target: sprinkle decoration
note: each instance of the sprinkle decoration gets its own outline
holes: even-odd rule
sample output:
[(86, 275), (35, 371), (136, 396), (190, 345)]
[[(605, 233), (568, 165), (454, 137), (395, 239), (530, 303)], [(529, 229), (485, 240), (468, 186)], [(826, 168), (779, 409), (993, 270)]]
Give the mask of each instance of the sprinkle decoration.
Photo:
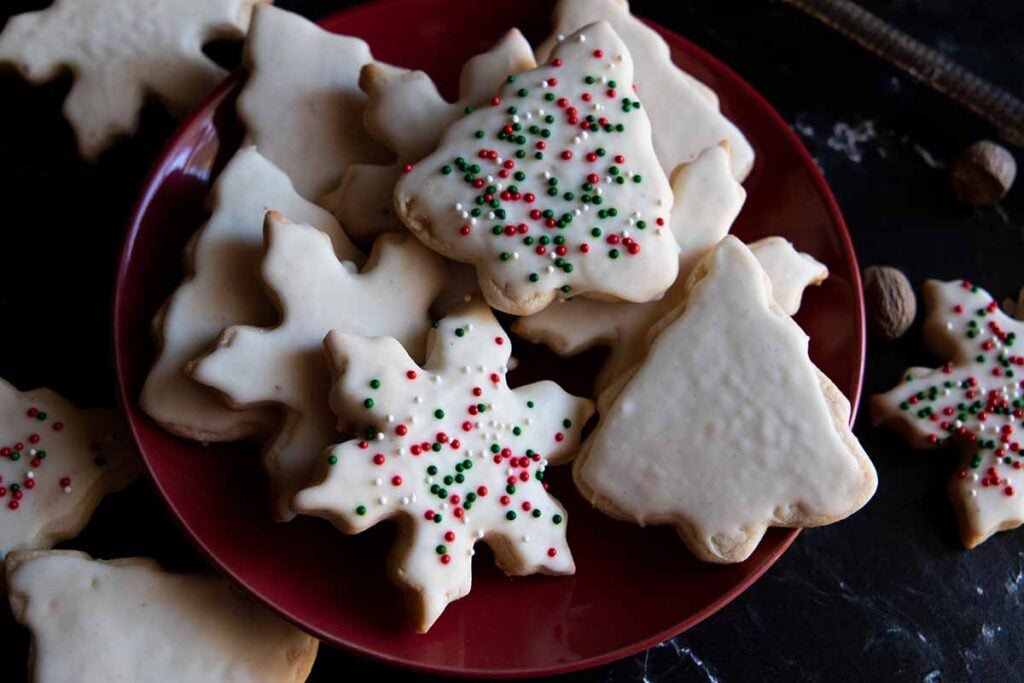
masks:
[(927, 329), (944, 338), (943, 348), (955, 349), (954, 360), (935, 370), (907, 372), (901, 385), (876, 398), (876, 414), (884, 410), (908, 426), (912, 434), (922, 447), (959, 446), (965, 453), (964, 465), (954, 474), (957, 494), (973, 501), (971, 507), (979, 511), (986, 510), (1001, 499), (1008, 502), (1021, 497), (1019, 478), (1024, 462), (1024, 350), (1018, 339), (1024, 325), (1004, 314), (989, 294), (969, 281), (929, 284), (934, 295)]
[[(664, 262), (652, 252), (674, 249), (671, 235), (661, 229), (673, 201), (667, 182), (651, 183), (649, 177), (660, 173), (642, 103), (633, 95), (632, 68), (619, 45), (607, 49), (579, 50), (507, 81), (489, 107), (479, 107), (453, 126), (438, 152), (422, 162), (424, 182), (408, 183), (411, 193), (419, 192), (416, 203), (436, 202), (442, 225), (435, 226), (437, 238), (496, 266), (516, 267), (503, 275), (524, 288), (557, 290), (562, 297), (602, 284), (604, 270), (620, 271), (632, 262), (649, 255), (648, 264), (657, 269)], [(597, 38), (612, 40), (602, 33)]]
[[(66, 494), (71, 493), (73, 483), (71, 477), (58, 473), (59, 478), (50, 483), (40, 478), (40, 473), (53, 472), (53, 466), (47, 468), (47, 464), (54, 462), (54, 454), (47, 451), (46, 435), (49, 431), (60, 432), (64, 426), (62, 422), (53, 420), (49, 414), (35, 405), (24, 411), (25, 423), (19, 435), (0, 447), (0, 463), (7, 462), (12, 464), (0, 470), (9, 472), (0, 476), (0, 510), (14, 513), (26, 505), (32, 493), (48, 486), (56, 487)], [(103, 444), (97, 441), (90, 444), (90, 449), (94, 455), (93, 466), (102, 467), (107, 463), (102, 453)], [(13, 467), (16, 473), (9, 473)]]
[[(327, 348), (345, 372), (332, 391), (332, 406), (366, 426), (369, 439), (345, 442), (330, 449), (324, 482), (298, 494), (298, 508), (327, 511), (358, 531), (399, 513), (413, 524), (415, 543), (399, 566), (414, 586), (431, 584), (430, 577), (416, 578), (430, 566), (451, 576), (451, 582), (469, 581), (474, 543), (489, 537), (508, 539), (516, 559), (557, 573), (573, 566), (565, 541), (565, 510), (547, 491), (545, 475), (548, 464), (565, 460), (578, 446), (581, 427), (593, 411), (592, 403), (567, 394), (550, 381), (512, 390), (505, 383), (511, 344), (487, 306), (474, 302), (439, 322), (428, 347), (432, 349), (425, 368), (418, 368), (400, 345), (342, 335), (328, 337)], [(367, 388), (367, 377), (380, 378), (380, 389)], [(363, 408), (368, 397), (373, 399), (373, 409)]]

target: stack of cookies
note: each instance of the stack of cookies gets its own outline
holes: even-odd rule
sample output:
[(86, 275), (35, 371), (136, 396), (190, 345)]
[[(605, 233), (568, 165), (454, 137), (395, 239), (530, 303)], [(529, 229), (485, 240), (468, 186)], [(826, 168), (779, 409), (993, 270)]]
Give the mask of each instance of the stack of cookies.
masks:
[[(321, 516), (349, 535), (391, 518), (400, 528), (390, 574), (409, 602), (413, 628), (427, 632), (451, 602), (469, 593), (475, 545), (484, 542), (506, 574), (572, 575), (576, 568), (566, 534), (570, 516), (546, 481), (547, 467), (571, 464), (576, 493), (610, 516), (635, 523), (673, 525), (687, 550), (706, 562), (733, 563), (749, 558), (768, 528), (817, 526), (843, 519), (865, 504), (877, 486), (874, 468), (849, 428), (850, 403), (808, 357), (808, 337), (793, 320), (805, 289), (829, 276), (826, 267), (779, 236), (747, 244), (728, 234), (746, 199), (742, 182), (754, 165), (754, 149), (719, 109), (716, 94), (673, 64), (664, 41), (620, 0), (559, 0), (550, 37), (534, 49), (515, 28), (463, 66), (457, 102), (446, 101), (426, 74), (378, 62), (362, 40), (329, 33), (296, 15), (253, 0), (202, 2), (208, 14), (186, 11), (192, 0), (145, 11), (133, 30), (152, 36), (157, 71), (143, 64), (139, 36), (129, 44), (97, 31), (90, 49), (35, 50), (125, 2), (81, 0), (15, 20), (0, 38), (0, 60), (15, 60), (30, 77), (47, 77), (57, 62), (76, 64), (81, 75), (102, 71), (134, 86), (111, 98), (83, 75), (67, 104), (83, 153), (95, 157), (117, 133), (130, 132), (146, 89), (173, 105), (193, 102), (220, 74), (192, 47), (203, 39), (244, 32), (247, 78), (236, 106), (246, 139), (217, 178), (209, 200), (210, 218), (186, 247), (187, 274), (153, 321), (160, 349), (139, 400), (151, 418), (175, 435), (207, 443), (258, 439), (270, 488), (267, 513), (283, 524), (299, 515)], [(45, 620), (32, 606), (60, 598), (69, 622), (111, 600), (136, 620), (135, 605), (153, 602), (169, 633), (214, 609), (228, 634), (225, 660), (199, 652), (200, 669), (226, 665), (261, 639), (276, 643), (254, 667), (302, 678), (315, 654), (315, 641), (231, 605), (234, 597), (196, 577), (167, 577), (139, 559), (100, 564), (78, 554), (35, 553), (81, 528), (102, 492), (124, 486), (139, 468), (110, 441), (106, 460), (85, 446), (85, 432), (67, 417), (69, 444), (60, 487), (47, 483), (34, 528), (0, 538), (8, 563), (16, 615), (35, 629), (41, 656), (59, 646), (60, 619)], [(517, 342), (508, 332), (567, 357), (598, 346), (609, 350), (589, 396), (573, 396), (550, 379), (512, 388), (507, 380)], [(11, 390), (9, 428), (29, 440), (59, 397)], [(70, 576), (89, 584), (86, 595), (52, 595)], [(11, 501), (34, 500), (31, 470)], [(15, 445), (40, 471), (44, 456), (19, 441)]]
[[(188, 246), (189, 274), (155, 320), (161, 350), (140, 399), (145, 410), (169, 431), (206, 442), (259, 438), (271, 491), (270, 511), (282, 523), (298, 514), (322, 516), (350, 535), (392, 518), (400, 530), (390, 574), (406, 594), (416, 630), (427, 631), (450, 602), (469, 593), (474, 545), (488, 543), (500, 568), (510, 575), (574, 573), (566, 510), (545, 483), (546, 468), (571, 462), (577, 491), (607, 514), (639, 524), (672, 524), (690, 551), (708, 562), (740, 562), (750, 555), (769, 526), (820, 526), (843, 518), (865, 504), (875, 489), (875, 471), (849, 428), (850, 404), (808, 358), (808, 338), (792, 319), (804, 289), (828, 277), (824, 266), (780, 237), (747, 244), (727, 234), (746, 197), (741, 182), (753, 165), (753, 151), (738, 129), (719, 112), (715, 94), (673, 65), (663, 41), (616, 0), (561, 0), (554, 11), (555, 33), (534, 51), (516, 29), (463, 67), (458, 102), (445, 101), (426, 74), (383, 64), (357, 39), (329, 34), (302, 19), (271, 7), (257, 6), (244, 52), (250, 74), (237, 104), (248, 138), (215, 183), (211, 218)], [(494, 312), (516, 316), (510, 331), (567, 357), (598, 345), (610, 349), (590, 397), (571, 396), (550, 380), (510, 389), (506, 379), (515, 343)]]

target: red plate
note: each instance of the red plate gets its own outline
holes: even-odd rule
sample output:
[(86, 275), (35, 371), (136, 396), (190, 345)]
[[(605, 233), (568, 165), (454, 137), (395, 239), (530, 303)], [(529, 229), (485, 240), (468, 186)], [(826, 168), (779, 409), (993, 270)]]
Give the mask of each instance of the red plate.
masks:
[[(349, 538), (317, 519), (300, 519), (284, 526), (268, 522), (263, 478), (255, 445), (202, 446), (166, 435), (138, 409), (137, 396), (154, 355), (149, 321), (181, 278), (181, 249), (205, 219), (204, 200), (213, 178), (237, 147), (242, 133), (233, 109), (241, 78), (227, 80), (184, 125), (152, 171), (127, 234), (117, 284), (114, 317), (118, 381), (134, 435), (156, 487), (193, 541), (217, 567), (269, 607), (325, 641), (389, 663), (441, 674), (498, 677), (552, 674), (593, 666), (627, 656), (680, 633), (718, 610), (756, 580), (797, 536), (795, 531), (772, 529), (749, 561), (728, 567), (695, 562), (670, 529), (642, 529), (613, 521), (592, 510), (575, 493), (564, 469), (552, 477), (552, 489), (570, 510), (569, 540), (579, 569), (575, 577), (507, 579), (494, 568), (486, 550), (477, 556), (472, 594), (450, 606), (428, 635), (415, 635), (405, 626), (399, 593), (383, 575), (394, 530), (386, 526)], [(864, 350), (862, 298), (855, 255), (836, 203), (808, 154), (780, 116), (748, 85), (711, 56), (666, 29), (655, 27), (670, 43), (675, 61), (716, 90), (724, 110), (746, 133), (759, 155), (746, 187), (750, 196), (734, 231), (747, 240), (780, 233), (828, 265), (831, 275), (826, 284), (808, 294), (798, 320), (810, 334), (812, 358), (856, 404), (860, 392)], [(543, 0), (395, 0), (353, 8), (322, 22), (328, 30), (366, 38), (379, 60), (427, 70), (450, 95), (463, 60), (485, 49), (510, 26), (519, 26), (535, 44), (546, 35), (550, 2)], [(557, 377), (571, 390), (586, 392), (599, 356), (590, 353)], [(516, 353), (527, 367), (545, 353), (518, 341)], [(531, 379), (521, 370), (517, 383)]]

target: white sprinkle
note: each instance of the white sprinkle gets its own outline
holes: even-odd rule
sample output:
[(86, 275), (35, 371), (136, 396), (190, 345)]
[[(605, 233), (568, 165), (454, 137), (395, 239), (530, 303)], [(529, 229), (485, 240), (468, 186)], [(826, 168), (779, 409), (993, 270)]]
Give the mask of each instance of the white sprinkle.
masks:
[(565, 38), (564, 34), (559, 33), (557, 36), (557, 41), (560, 42), (564, 41), (566, 39)]
[(449, 509), (449, 504), (446, 502), (442, 502), (440, 507), (441, 507), (442, 510), (446, 510)]
[(625, 238), (629, 237), (630, 235), (629, 231), (627, 230), (623, 230), (622, 233), (622, 237)]
[(627, 224), (631, 226), (635, 225), (635, 220), (631, 218), (629, 220), (628, 218)]
[(35, 456), (37, 453), (37, 449), (33, 448), (30, 448), (28, 452), (30, 456)]
[(543, 173), (545, 179), (549, 179), (553, 176), (552, 175), (550, 171), (545, 171), (544, 174)]
[[(34, 472), (30, 471), (29, 470), (26, 474), (26, 477), (29, 479), (34, 479)], [(31, 450), (30, 453), (31, 455)]]
[(441, 375), (435, 375), (432, 379), (433, 382), (439, 384), (443, 382), (443, 379)]
[(484, 532), (482, 529), (478, 529), (475, 534), (476, 538), (481, 539), (484, 537)]
[(977, 490), (973, 489), (970, 492), (970, 496), (972, 497), (976, 497), (977, 495)]
[(639, 211), (634, 211), (631, 218), (638, 219), (642, 216), (641, 215)]
[(401, 500), (402, 505), (409, 505), (410, 501), (409, 497), (407, 496), (403, 496)]
[(474, 556), (475, 552), (476, 551), (472, 548), (471, 548), (466, 551), (466, 554), (471, 557)]
[(68, 487), (64, 487), (63, 491), (67, 494), (71, 493), (72, 491), (72, 487), (70, 486), (66, 486)]
[(466, 326), (467, 331), (470, 332), (474, 331), (474, 324), (470, 322)]
[(495, 219), (495, 214), (493, 211), (488, 213), (488, 220), (492, 220)]
[(532, 426), (533, 422), (533, 421), (532, 417), (529, 417), (525, 418), (524, 423), (528, 426)]
[(555, 269), (554, 268), (552, 265), (550, 265), (546, 267), (546, 272), (550, 274), (551, 273), (553, 273)]
[(532, 120), (533, 115), (532, 112), (527, 112), (525, 116), (526, 120)]
[(487, 177), (487, 181), (488, 183), (492, 183), (494, 180), (494, 176), (492, 175), (488, 175)]
[(418, 417), (414, 415), (410, 416), (409, 421), (412, 424), (416, 424), (418, 421)]
[(478, 371), (482, 373), (486, 371), (484, 365), (479, 365), (478, 367)]
[(388, 500), (386, 496), (380, 496), (378, 499), (378, 503), (381, 505), (386, 505), (387, 501)]
[(375, 486), (379, 487), (383, 485), (383, 480), (380, 478), (376, 478), (374, 481)]
[(521, 541), (524, 543), (529, 543), (530, 541), (530, 536), (524, 533), (521, 537)]
[(429, 485), (434, 483), (434, 481), (433, 477), (429, 476), (428, 475), (425, 479), (425, 483)]
[(580, 34), (578, 37), (578, 42), (582, 43), (585, 42), (586, 42), (586, 35), (584, 34)]
[(386, 417), (387, 422), (390, 423), (394, 423), (395, 419), (394, 415), (390, 414), (389, 413)]
[(475, 226), (477, 223), (478, 222), (476, 218), (471, 218), (469, 222), (470, 222), (470, 225)]
[(662, 234), (662, 228), (656, 228), (655, 233), (657, 236), (661, 236)]
[[(514, 115), (512, 118), (513, 122), (516, 123), (520, 122), (520, 118), (518, 115)], [(500, 163), (501, 162), (501, 158), (497, 161)]]
[(463, 211), (462, 211), (460, 215), (462, 219), (468, 219), (470, 216), (469, 212)]
[(469, 374), (472, 370), (471, 366), (465, 365), (467, 366), (463, 366), (462, 371), (465, 374)]
[(574, 212), (574, 216), (579, 217), (581, 214), (582, 213), (580, 209), (576, 208), (578, 209), (574, 209), (573, 214)]
[(512, 255), (512, 260), (518, 260), (519, 258), (519, 253), (517, 252), (513, 252)]
[(411, 501), (412, 503), (416, 503), (417, 501), (417, 496), (414, 492), (411, 497)]
[(660, 207), (663, 206), (663, 201), (662, 199), (658, 199), (656, 203), (656, 205)]
[(405, 447), (400, 447), (397, 452), (399, 456), (403, 456), (406, 455), (407, 451)]
[(462, 211), (463, 209), (463, 205), (460, 203), (456, 203), (454, 208), (455, 208), (456, 211)]
[(377, 432), (375, 439), (377, 441), (383, 441), (385, 437), (384, 436), (383, 432)]

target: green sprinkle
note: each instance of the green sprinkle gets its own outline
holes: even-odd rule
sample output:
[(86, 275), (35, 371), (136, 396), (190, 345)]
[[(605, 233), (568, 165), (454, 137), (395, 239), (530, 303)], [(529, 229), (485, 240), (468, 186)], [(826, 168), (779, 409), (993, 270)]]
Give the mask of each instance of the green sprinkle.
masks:
[(380, 379), (375, 378), (370, 381), (370, 387), (373, 389), (378, 389), (382, 386)]
[(366, 514), (367, 510), (365, 506), (361, 505), (355, 508), (356, 515), (363, 516)]
[(374, 403), (373, 399), (369, 398), (368, 398), (364, 400), (364, 407), (368, 409), (369, 409), (373, 408), (374, 404)]
[(337, 456), (332, 454), (333, 455), (328, 456), (327, 460), (329, 464), (333, 466), (337, 464), (338, 460)]
[(515, 511), (514, 511), (509, 510), (506, 514), (506, 519), (510, 521), (511, 521), (515, 520), (517, 516)]

